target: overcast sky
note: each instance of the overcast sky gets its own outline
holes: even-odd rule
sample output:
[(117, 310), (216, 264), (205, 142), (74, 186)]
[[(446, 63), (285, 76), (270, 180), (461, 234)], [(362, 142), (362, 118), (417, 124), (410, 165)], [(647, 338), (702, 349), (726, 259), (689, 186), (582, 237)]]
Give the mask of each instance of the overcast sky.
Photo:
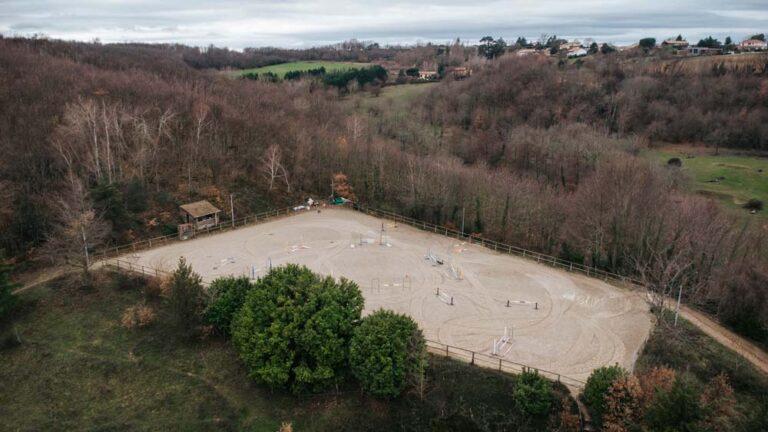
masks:
[(710, 34), (721, 39), (730, 34), (736, 41), (749, 34), (768, 32), (768, 0), (568, 0), (509, 0), (505, 1), (431, 0), (412, 1), (390, 0), (241, 1), (159, 0), (118, 1), (114, 0), (0, 0), (0, 33), (8, 36), (41, 34), (52, 38), (89, 41), (97, 38), (103, 42), (176, 42), (191, 45), (216, 45), (239, 49), (251, 46), (307, 47), (334, 43), (353, 38), (387, 44), (448, 41), (457, 37), (474, 44), (483, 35), (501, 36), (510, 41), (521, 35), (535, 40), (543, 33), (569, 38), (588, 38), (620, 44), (633, 43), (642, 37), (651, 36), (660, 39), (681, 34), (694, 41)]

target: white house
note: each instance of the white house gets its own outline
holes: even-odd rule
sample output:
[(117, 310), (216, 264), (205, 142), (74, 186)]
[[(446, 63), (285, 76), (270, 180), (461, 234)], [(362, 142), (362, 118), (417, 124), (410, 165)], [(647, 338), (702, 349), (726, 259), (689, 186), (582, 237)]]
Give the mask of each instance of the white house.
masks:
[(572, 50), (567, 53), (567, 57), (570, 58), (574, 58), (586, 56), (588, 53), (587, 49), (582, 48), (578, 48)]
[(744, 50), (757, 51), (764, 50), (768, 49), (768, 42), (757, 39), (749, 39), (741, 42), (739, 47)]

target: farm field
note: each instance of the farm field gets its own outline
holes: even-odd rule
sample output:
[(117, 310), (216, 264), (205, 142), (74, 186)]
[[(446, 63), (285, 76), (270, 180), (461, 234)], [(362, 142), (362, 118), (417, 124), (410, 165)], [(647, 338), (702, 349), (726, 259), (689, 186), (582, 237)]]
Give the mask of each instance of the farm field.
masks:
[[(491, 355), (494, 343), (507, 333), (510, 342), (498, 345), (499, 357), (582, 381), (596, 368), (617, 363), (631, 370), (651, 327), (651, 319), (645, 299), (640, 293), (617, 288), (601, 281), (486, 249), (344, 209), (324, 209), (322, 213), (306, 212), (288, 218), (127, 255), (121, 258), (135, 264), (165, 270), (173, 270), (182, 255), (207, 282), (224, 275), (261, 275), (271, 266), (291, 263), (302, 264), (321, 274), (348, 278), (358, 283), (366, 300), (365, 313), (385, 308), (410, 315), (418, 322), (427, 339)], [(430, 255), (442, 260), (443, 264), (424, 258)]]
[(320, 61), (299, 61), (295, 62), (291, 62), (278, 64), (256, 68), (240, 70), (231, 72), (233, 75), (238, 76), (247, 73), (256, 73), (260, 74), (269, 72), (273, 73), (282, 78), (285, 73), (293, 71), (305, 71), (322, 67), (328, 72), (340, 71), (357, 68), (362, 68), (372, 66), (368, 63), (346, 62)]
[(699, 193), (716, 198), (732, 208), (739, 208), (750, 199), (756, 198), (768, 203), (768, 157), (728, 154), (726, 150), (721, 150), (722, 155), (714, 155), (714, 149), (703, 149), (679, 146), (669, 146), (656, 150), (648, 150), (647, 156), (665, 165), (670, 158), (677, 157), (682, 160), (682, 170), (690, 176), (693, 182), (693, 188)]

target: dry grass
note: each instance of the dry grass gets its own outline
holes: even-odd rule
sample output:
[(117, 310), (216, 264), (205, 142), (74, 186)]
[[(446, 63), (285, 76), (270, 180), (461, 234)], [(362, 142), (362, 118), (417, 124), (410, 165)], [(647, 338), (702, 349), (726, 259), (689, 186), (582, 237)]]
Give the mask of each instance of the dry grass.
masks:
[(127, 328), (141, 328), (146, 327), (153, 323), (156, 319), (156, 313), (152, 307), (142, 304), (138, 304), (133, 306), (128, 307), (123, 314), (121, 321), (122, 325)]

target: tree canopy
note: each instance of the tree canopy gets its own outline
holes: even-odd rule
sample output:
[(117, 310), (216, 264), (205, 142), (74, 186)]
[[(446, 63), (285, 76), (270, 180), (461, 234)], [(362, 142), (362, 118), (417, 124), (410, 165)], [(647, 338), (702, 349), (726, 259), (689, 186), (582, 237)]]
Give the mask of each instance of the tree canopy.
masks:
[(340, 381), (348, 360), (349, 341), (355, 328), (359, 321), (363, 306), (363, 299), (357, 284), (342, 278), (339, 282), (330, 277), (320, 277), (305, 267), (292, 264), (272, 269), (265, 277), (258, 280), (246, 296), (245, 302), (234, 318), (232, 324), (232, 340), (241, 358), (246, 365), (252, 378), (273, 387), (286, 387), (297, 393), (309, 390), (318, 391)]
[(505, 52), (507, 45), (505, 41), (501, 38), (494, 40), (494, 38), (490, 36), (484, 36), (480, 41), (478, 48), (478, 53), (488, 59), (492, 59), (496, 58), (500, 56)]
[(193, 271), (191, 266), (187, 263), (184, 257), (180, 257), (177, 268), (173, 274), (169, 283), (170, 289), (170, 294), (168, 299), (173, 321), (177, 331), (186, 336), (191, 337), (197, 334), (199, 327), (202, 309), (204, 305), (202, 279), (198, 274)]
[(647, 50), (654, 48), (656, 45), (656, 39), (654, 38), (644, 38), (640, 40), (638, 44), (641, 48), (643, 48)]
[(549, 412), (552, 402), (552, 392), (551, 383), (536, 372), (525, 371), (518, 376), (514, 390), (516, 407), (522, 414), (533, 416), (544, 416)]
[(225, 277), (214, 280), (211, 284), (208, 290), (208, 301), (204, 313), (204, 319), (207, 324), (212, 325), (221, 333), (227, 335), (230, 333), (230, 329), (232, 318), (244, 303), (246, 295), (252, 287), (250, 280), (246, 277)]
[(711, 36), (708, 36), (708, 37), (700, 40), (697, 45), (698, 47), (715, 48), (720, 48), (722, 45), (719, 40), (716, 39)]
[(627, 376), (628, 372), (618, 365), (595, 369), (589, 377), (585, 386), (583, 396), (585, 402), (595, 416), (595, 418), (599, 423), (603, 414), (606, 410), (606, 397), (613, 383), (619, 378)]
[(378, 310), (363, 319), (360, 325), (355, 331), (350, 344), (350, 363), (352, 371), (364, 389), (374, 395), (384, 397), (397, 397), (409, 383), (414, 384), (421, 381), (427, 361), (426, 345), (422, 333), (411, 317), (385, 310)]

